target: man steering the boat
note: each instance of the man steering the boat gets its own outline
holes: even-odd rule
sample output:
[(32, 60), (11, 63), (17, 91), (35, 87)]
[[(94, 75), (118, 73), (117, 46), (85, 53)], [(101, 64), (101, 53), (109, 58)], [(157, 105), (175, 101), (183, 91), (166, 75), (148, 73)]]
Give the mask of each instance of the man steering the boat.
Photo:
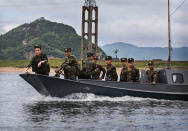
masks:
[(80, 69), (80, 67), (75, 56), (71, 54), (71, 48), (66, 48), (64, 49), (65, 55), (66, 57), (64, 61), (59, 69), (58, 68), (55, 70), (56, 74), (60, 72), (62, 69), (64, 72), (64, 78), (67, 79), (76, 79), (76, 76), (78, 76), (78, 73)]
[(155, 85), (157, 81), (158, 75), (157, 71), (154, 70), (154, 63), (155, 62), (151, 61), (149, 62), (148, 63), (148, 68), (149, 68), (146, 72), (146, 73), (148, 77), (149, 82)]
[(35, 52), (35, 57), (34, 55), (30, 62), (25, 71), (25, 73), (29, 73), (28, 71), (30, 67), (32, 67), (32, 71), (36, 73), (36, 74), (49, 75), (50, 69), (50, 65), (49, 67), (47, 55), (42, 53), (41, 47), (40, 45), (36, 45), (34, 46)]

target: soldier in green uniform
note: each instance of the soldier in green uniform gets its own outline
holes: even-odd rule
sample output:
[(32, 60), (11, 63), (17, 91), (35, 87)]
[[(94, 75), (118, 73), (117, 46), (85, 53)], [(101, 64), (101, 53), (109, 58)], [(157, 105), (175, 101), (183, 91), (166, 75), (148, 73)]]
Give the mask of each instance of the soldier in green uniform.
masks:
[(58, 68), (55, 72), (57, 73), (56, 74), (60, 71), (63, 70), (64, 72), (64, 78), (67, 79), (76, 79), (76, 76), (78, 76), (78, 74), (80, 67), (75, 56), (71, 54), (71, 48), (65, 48), (65, 55), (66, 57), (59, 70)]
[(108, 81), (117, 81), (118, 77), (116, 70), (116, 66), (115, 68), (112, 64), (112, 57), (111, 56), (107, 56), (105, 60), (106, 60), (107, 67), (107, 71), (105, 80)]
[(49, 75), (50, 69), (50, 65), (49, 67), (47, 55), (42, 53), (41, 47), (40, 45), (36, 45), (34, 46), (35, 52), (35, 57), (34, 55), (26, 69), (25, 73), (28, 73), (29, 68), (32, 67), (32, 71), (36, 73), (36, 74)]
[(146, 72), (146, 73), (148, 77), (149, 82), (153, 83), (151, 84), (156, 84), (158, 76), (157, 70), (156, 72), (154, 69), (154, 63), (155, 62), (151, 61), (149, 63), (148, 61), (148, 66), (149, 68)]
[[(98, 57), (96, 55), (93, 59), (93, 61), (96, 65), (96, 67), (92, 76), (92, 79), (95, 80), (100, 80), (104, 79), (106, 72), (106, 71), (101, 65), (97, 64)], [(100, 77), (101, 72), (102, 72), (102, 76)]]
[(121, 58), (121, 62), (123, 67), (122, 67), (120, 75), (120, 82), (127, 82), (127, 76), (128, 72), (127, 63), (127, 58)]
[(94, 73), (96, 66), (96, 65), (93, 61), (93, 53), (87, 53), (87, 58), (84, 62), (83, 60), (82, 70), (79, 77), (81, 79), (91, 79), (93, 74), (94, 74)]
[(61, 71), (57, 65), (55, 68), (55, 73), (54, 77), (55, 77), (59, 78), (62, 73), (63, 73), (62, 70)]
[(138, 82), (139, 80), (140, 75), (139, 74), (139, 70), (134, 67), (134, 59), (133, 58), (129, 58), (128, 61), (128, 68), (127, 81), (130, 82)]

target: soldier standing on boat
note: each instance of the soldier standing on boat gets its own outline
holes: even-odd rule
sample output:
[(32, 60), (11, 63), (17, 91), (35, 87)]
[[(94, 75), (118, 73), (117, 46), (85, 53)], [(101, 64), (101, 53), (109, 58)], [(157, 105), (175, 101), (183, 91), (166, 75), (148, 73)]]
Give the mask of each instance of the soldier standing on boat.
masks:
[(50, 69), (50, 65), (49, 67), (47, 55), (42, 53), (41, 47), (40, 45), (36, 45), (34, 46), (35, 52), (35, 57), (34, 55), (29, 64), (30, 65), (28, 65), (26, 70), (25, 73), (28, 73), (29, 68), (32, 67), (32, 71), (36, 73), (36, 74), (49, 75)]
[(62, 70), (64, 71), (64, 78), (67, 79), (76, 79), (76, 76), (78, 76), (78, 74), (80, 67), (75, 56), (71, 54), (71, 48), (65, 48), (65, 55), (66, 57), (60, 68), (61, 69), (57, 69), (55, 70), (56, 74)]
[(107, 56), (105, 60), (106, 60), (107, 67), (107, 71), (105, 80), (108, 81), (117, 81), (118, 77), (116, 70), (116, 66), (115, 68), (112, 64), (112, 57), (111, 56)]
[(149, 68), (146, 72), (146, 73), (148, 77), (149, 82), (153, 84), (156, 84), (158, 76), (157, 70), (156, 72), (154, 69), (154, 63), (155, 62), (152, 61), (148, 62), (148, 66)]
[(87, 58), (84, 62), (83, 60), (82, 71), (81, 70), (80, 74), (79, 78), (82, 79), (91, 79), (93, 74), (94, 74), (94, 73), (96, 66), (96, 65), (93, 61), (93, 53), (87, 53)]
[(130, 82), (138, 82), (139, 80), (139, 75), (140, 77), (139, 73), (139, 70), (138, 69), (134, 67), (134, 59), (132, 58), (128, 58), (128, 68), (127, 81)]
[(123, 67), (122, 67), (120, 75), (120, 82), (127, 82), (127, 76), (128, 72), (127, 63), (127, 58), (121, 58), (121, 62)]
[[(96, 67), (92, 76), (92, 79), (95, 80), (100, 80), (104, 79), (106, 72), (105, 67), (104, 69), (101, 65), (97, 64), (98, 57), (96, 56), (94, 56), (93, 61), (96, 65)], [(102, 76), (100, 77), (101, 72), (102, 72)]]

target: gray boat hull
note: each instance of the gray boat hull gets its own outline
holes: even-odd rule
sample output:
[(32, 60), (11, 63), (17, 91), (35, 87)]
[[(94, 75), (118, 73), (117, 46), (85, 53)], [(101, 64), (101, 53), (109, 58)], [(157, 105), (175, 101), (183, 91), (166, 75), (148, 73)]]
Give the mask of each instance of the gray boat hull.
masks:
[(125, 82), (127, 83), (121, 82), (100, 81), (90, 80), (70, 80), (62, 79), (51, 77), (41, 75), (29, 74), (20, 74), (20, 76), (30, 84), (42, 95), (47, 96), (58, 97), (62, 97), (75, 93), (92, 93), (96, 95), (108, 96), (113, 97), (119, 97), (128, 95), (129, 96), (139, 97), (150, 98), (158, 99), (177, 100), (181, 100), (188, 101), (188, 85), (168, 84), (158, 84), (154, 85), (147, 83), (140, 83), (132, 82), (134, 83)]

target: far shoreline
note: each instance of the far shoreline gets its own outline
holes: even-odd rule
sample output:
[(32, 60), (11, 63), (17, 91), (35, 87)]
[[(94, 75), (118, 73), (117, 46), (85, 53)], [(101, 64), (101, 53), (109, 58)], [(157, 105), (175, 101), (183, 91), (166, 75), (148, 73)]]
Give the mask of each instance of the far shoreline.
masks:
[[(0, 67), (0, 73), (3, 72), (15, 72), (24, 73), (26, 69), (27, 68), (19, 67), (14, 67), (8, 66), (10, 67)], [(121, 69), (123, 67), (116, 67), (116, 71), (118, 75), (120, 75)], [(182, 68), (176, 67), (174, 69), (188, 70), (188, 67), (186, 66), (184, 67), (180, 67)], [(51, 67), (50, 69), (50, 73), (53, 73), (51, 74), (55, 73), (55, 68)], [(137, 67), (140, 71), (142, 70), (146, 70), (149, 68)], [(29, 72), (30, 73), (32, 73), (32, 69), (30, 67)], [(162, 68), (154, 68), (157, 70), (164, 69)]]
[[(26, 68), (10, 67), (0, 67), (0, 73), (3, 72), (19, 72), (19, 73), (23, 72), (24, 73), (26, 69)], [(55, 73), (55, 68), (50, 68), (50, 73)], [(121, 68), (115, 68), (117, 69), (117, 73), (120, 74)], [(32, 71), (32, 69), (29, 69), (30, 74)]]
[[(24, 73), (26, 69), (26, 68), (10, 67), (0, 67), (0, 72), (23, 72)], [(54, 70), (56, 69), (52, 68), (50, 69), (50, 73), (54, 73)], [(29, 69), (29, 72), (32, 72), (32, 69)]]

